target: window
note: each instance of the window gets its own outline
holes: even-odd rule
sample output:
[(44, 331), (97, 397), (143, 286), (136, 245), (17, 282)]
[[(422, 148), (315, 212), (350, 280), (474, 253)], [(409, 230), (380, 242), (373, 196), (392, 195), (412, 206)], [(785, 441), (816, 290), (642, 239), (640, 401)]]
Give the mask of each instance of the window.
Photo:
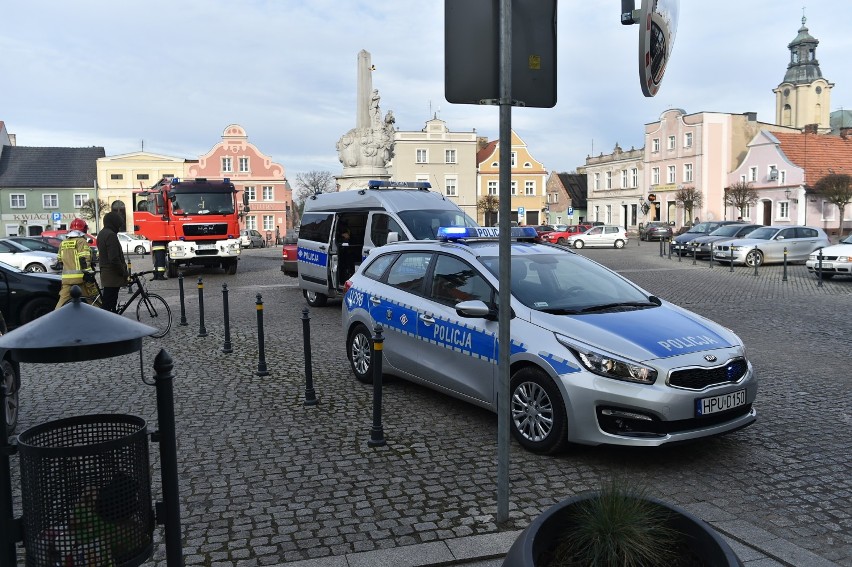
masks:
[(389, 215), (377, 213), (372, 216), (372, 223), (370, 231), (372, 243), (376, 246), (384, 246), (387, 242), (389, 232), (396, 232), (398, 235), (398, 241), (408, 240), (406, 234), (402, 227), (392, 218)]
[(58, 208), (58, 194), (42, 194), (43, 202), (43, 208)]
[(74, 208), (81, 208), (84, 203), (89, 200), (89, 194), (85, 193), (73, 194), (74, 204)]
[(26, 208), (26, 194), (10, 194), (10, 208)]
[(110, 174), (110, 179), (113, 180), (122, 180), (123, 178), (123, 174)]
[(631, 181), (631, 187), (638, 187), (638, 168), (633, 168), (631, 171), (632, 178)]
[(496, 181), (488, 181), (488, 195), (495, 195), (495, 197), (498, 193), (498, 182)]
[[(604, 221), (608, 224), (612, 224), (612, 205), (606, 205), (606, 221)], [(607, 227), (608, 230), (611, 227)]]
[(492, 288), (480, 274), (468, 264), (457, 258), (441, 254), (436, 258), (433, 280), (431, 284), (431, 297), (437, 302), (453, 306), (462, 301), (480, 300), (486, 303), (491, 303), (492, 297)]
[(674, 150), (676, 145), (676, 137), (672, 135), (668, 137), (668, 149), (670, 150)]
[(417, 149), (416, 152), (416, 163), (428, 163), (428, 157), (427, 150), (425, 149)]
[(221, 159), (222, 171), (225, 172), (231, 172), (233, 171), (232, 166), (232, 158), (230, 157), (223, 157)]
[(255, 201), (256, 199), (256, 194), (255, 187), (253, 186), (248, 186), (244, 188), (245, 192), (248, 196), (249, 201)]
[(249, 172), (249, 158), (247, 157), (240, 157), (238, 162), (239, 172)]
[(268, 215), (264, 214), (262, 218), (263, 228), (264, 231), (270, 231), (274, 230), (274, 215)]
[(401, 254), (391, 267), (387, 276), (387, 284), (402, 290), (422, 295), (422, 286), (432, 254), (428, 253), (417, 252)]
[(445, 192), (447, 196), (457, 196), (457, 178), (446, 178), (445, 183)]
[(660, 151), (660, 139), (655, 137), (652, 141), (652, 152), (657, 153)]
[(780, 184), (782, 184), (782, 185), (786, 183), (786, 170), (782, 170), (781, 169), (779, 178), (780, 180)]
[(676, 167), (672, 165), (667, 167), (667, 183), (671, 184), (675, 183), (676, 177)]
[(595, 190), (599, 190), (600, 188), (600, 173), (594, 173), (594, 177), (593, 188)]
[(652, 169), (652, 179), (651, 181), (652, 185), (658, 185), (660, 182), (660, 171), (659, 167), (655, 167), (653, 168)]
[(753, 182), (757, 180), (757, 167), (750, 167), (749, 170), (749, 181)]
[(612, 189), (612, 172), (607, 170), (606, 175), (606, 189)]
[(446, 150), (445, 151), (445, 163), (449, 164), (453, 164), (457, 163), (456, 158), (456, 150), (454, 149), (448, 149)]
[(778, 217), (781, 219), (789, 219), (789, 201), (784, 201), (779, 203), (778, 204)]
[(250, 215), (246, 217), (246, 228), (250, 230), (256, 230), (257, 228), (257, 217), (254, 215)]
[(628, 183), (628, 172), (626, 169), (621, 171), (621, 188), (626, 188), (629, 186)]
[(688, 132), (684, 134), (684, 147), (686, 148), (690, 148), (692, 147), (693, 139), (693, 134), (690, 132)]
[(689, 163), (684, 164), (684, 169), (683, 178), (685, 182), (689, 182), (693, 181), (693, 164)]
[(149, 178), (149, 174), (137, 174), (136, 177), (137, 180), (148, 180)]
[(525, 182), (525, 195), (528, 196), (533, 196), (536, 194), (535, 187), (535, 182), (533, 181), (528, 180), (526, 181)]
[(523, 166), (524, 168), (531, 169), (532, 167), (532, 166), (531, 162), (525, 162)]
[(513, 169), (516, 165), (516, 160), (517, 156), (516, 152), (512, 152), (511, 155), (511, 166)]
[(512, 181), (511, 184), (511, 195), (516, 196), (517, 194), (518, 182), (516, 181)]
[(270, 201), (274, 200), (273, 186), (262, 186), (262, 197), (264, 201)]

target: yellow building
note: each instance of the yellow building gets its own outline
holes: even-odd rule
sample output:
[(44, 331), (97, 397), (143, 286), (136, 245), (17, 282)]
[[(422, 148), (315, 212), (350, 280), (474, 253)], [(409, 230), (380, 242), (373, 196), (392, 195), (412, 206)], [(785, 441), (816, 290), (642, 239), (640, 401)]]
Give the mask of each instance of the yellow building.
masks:
[[(512, 131), (511, 139), (511, 220), (523, 225), (537, 225), (545, 222), (547, 172), (543, 164), (532, 157), (525, 142)], [(488, 143), (477, 153), (478, 175), (477, 195), (479, 200), (484, 196), (490, 195), (499, 197), (499, 173), (500, 152), (499, 139)], [(478, 212), (477, 221), (485, 226), (497, 224), (497, 216)]]

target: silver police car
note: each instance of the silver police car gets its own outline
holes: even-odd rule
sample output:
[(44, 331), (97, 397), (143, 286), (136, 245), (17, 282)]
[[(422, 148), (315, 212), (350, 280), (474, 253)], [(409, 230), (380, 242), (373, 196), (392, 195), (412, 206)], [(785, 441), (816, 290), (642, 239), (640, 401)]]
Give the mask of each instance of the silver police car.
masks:
[[(741, 340), (731, 331), (700, 316), (655, 297), (618, 274), (570, 250), (553, 245), (535, 243), (525, 227), (514, 228), (511, 255), (510, 395), (512, 434), (521, 445), (534, 452), (551, 453), (563, 449), (566, 443), (652, 446), (732, 432), (756, 421), (757, 378)], [(378, 325), (383, 329), (383, 371), (496, 411), (498, 390), (498, 240), (494, 229), (452, 227), (439, 231), (440, 240), (398, 242), (374, 249), (345, 286), (342, 320), (348, 356), (355, 376), (362, 382), (372, 383), (371, 361), (373, 329)]]

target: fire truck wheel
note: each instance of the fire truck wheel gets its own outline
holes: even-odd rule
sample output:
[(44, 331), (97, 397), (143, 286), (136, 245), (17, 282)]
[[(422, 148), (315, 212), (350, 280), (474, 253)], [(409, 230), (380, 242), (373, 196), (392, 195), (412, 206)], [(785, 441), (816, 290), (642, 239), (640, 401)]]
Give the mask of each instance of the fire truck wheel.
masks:
[(178, 267), (177, 263), (169, 262), (167, 266), (167, 274), (169, 278), (177, 278), (179, 274), (178, 273)]
[(229, 275), (233, 275), (237, 273), (237, 263), (236, 259), (231, 261), (227, 263), (223, 263), (223, 268), (224, 267), (227, 274)]

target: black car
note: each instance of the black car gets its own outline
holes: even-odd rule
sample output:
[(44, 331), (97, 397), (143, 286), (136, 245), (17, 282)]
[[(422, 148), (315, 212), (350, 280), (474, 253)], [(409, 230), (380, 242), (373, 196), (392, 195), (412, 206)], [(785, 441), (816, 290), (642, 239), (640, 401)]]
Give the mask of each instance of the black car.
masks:
[(639, 228), (639, 236), (640, 240), (648, 241), (651, 240), (667, 240), (671, 238), (673, 234), (672, 226), (667, 222), (653, 221), (644, 225)]
[[(13, 433), (17, 425), (18, 417), (20, 378), (20, 366), (18, 362), (12, 360), (10, 351), (4, 349), (0, 349), (0, 379), (6, 388), (6, 397), (1, 401), (5, 406), (5, 414), (6, 420), (4, 433), (7, 437)], [(4, 334), (7, 330), (5, 321), (2, 312), (0, 312), (0, 335)]]
[(6, 324), (11, 329), (29, 322), (53, 310), (58, 300), (61, 287), (61, 276), (57, 274), (24, 272), (0, 261), (0, 310), (3, 314)]
[(692, 248), (689, 244), (693, 239), (707, 235), (722, 226), (734, 224), (747, 224), (740, 221), (711, 221), (707, 222), (699, 222), (694, 225), (686, 232), (675, 237), (671, 247), (673, 252), (681, 256), (692, 254)]

